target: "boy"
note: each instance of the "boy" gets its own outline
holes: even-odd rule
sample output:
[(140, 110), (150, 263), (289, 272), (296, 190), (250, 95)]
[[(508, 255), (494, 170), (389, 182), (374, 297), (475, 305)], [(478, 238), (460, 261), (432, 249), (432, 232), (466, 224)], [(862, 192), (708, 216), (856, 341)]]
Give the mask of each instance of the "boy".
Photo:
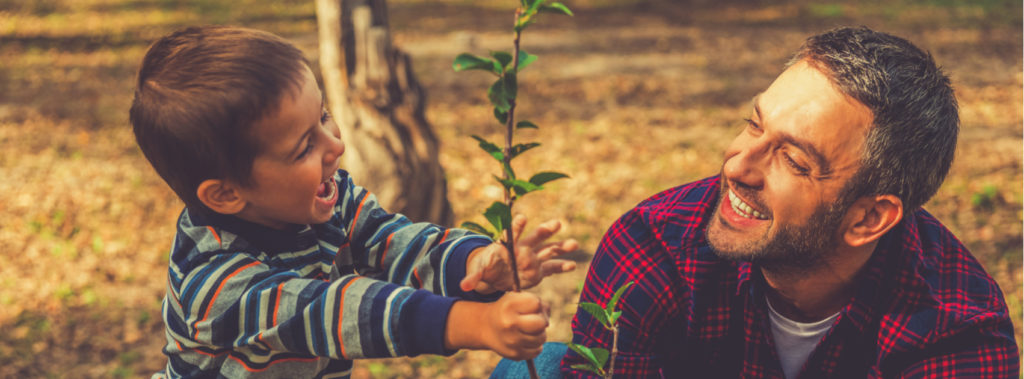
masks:
[[(170, 259), (168, 290), (163, 306), (169, 360), (165, 370), (153, 377), (349, 377), (353, 359), (452, 353), (459, 349), (491, 349), (510, 359), (536, 357), (545, 338), (546, 318), (536, 295), (525, 293), (500, 293), (508, 288), (505, 250), (485, 237), (425, 223), (413, 224), (403, 216), (385, 212), (369, 192), (358, 186), (338, 166), (344, 147), (315, 79), (300, 51), (279, 37), (261, 31), (224, 27), (197, 27), (175, 32), (153, 43), (142, 62), (130, 115), (136, 139), (147, 159), (187, 206), (179, 219)], [(543, 243), (560, 228), (558, 222), (548, 222), (519, 240), (518, 256), (524, 289), (535, 285), (548, 275), (573, 270), (573, 263), (552, 258), (577, 248), (577, 242)], [(527, 221), (518, 216), (513, 227), (517, 237)]]

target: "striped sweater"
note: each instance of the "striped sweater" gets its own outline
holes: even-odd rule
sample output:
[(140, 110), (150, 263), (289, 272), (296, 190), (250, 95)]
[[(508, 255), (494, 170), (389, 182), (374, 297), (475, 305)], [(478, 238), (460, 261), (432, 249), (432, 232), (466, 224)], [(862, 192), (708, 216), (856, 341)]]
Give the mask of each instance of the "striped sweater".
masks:
[(326, 224), (296, 226), (282, 232), (225, 215), (202, 215), (185, 209), (179, 218), (176, 237), (171, 251), (167, 293), (162, 309), (167, 341), (163, 351), (170, 358), (164, 370), (153, 377), (235, 377), (346, 378), (350, 375), (353, 359), (455, 353), (444, 348), (444, 337), (447, 315), (456, 298), (483, 301), (495, 300), (501, 293), (483, 297), (474, 292), (466, 293), (459, 288), (469, 251), (492, 242), (488, 238), (458, 229), (446, 229), (427, 223), (412, 223), (402, 215), (386, 213), (367, 190), (354, 185), (346, 172), (339, 170), (334, 177), (341, 192), (332, 217)]

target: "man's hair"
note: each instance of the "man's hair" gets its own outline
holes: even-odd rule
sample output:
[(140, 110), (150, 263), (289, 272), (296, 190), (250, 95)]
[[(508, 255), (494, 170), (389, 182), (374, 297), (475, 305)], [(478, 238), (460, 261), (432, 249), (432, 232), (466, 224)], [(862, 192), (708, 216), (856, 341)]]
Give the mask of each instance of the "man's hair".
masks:
[(906, 213), (916, 210), (935, 194), (946, 176), (953, 160), (959, 127), (958, 106), (948, 78), (935, 63), (931, 56), (904, 39), (862, 27), (858, 28), (839, 28), (808, 38), (789, 64), (804, 60), (825, 73), (842, 92), (864, 104), (873, 112), (874, 118), (866, 139), (860, 167), (844, 189), (840, 201), (850, 204), (859, 197), (892, 193), (900, 198)]
[(243, 185), (249, 185), (252, 165), (262, 146), (252, 126), (261, 119), (276, 112), (283, 96), (301, 85), (301, 73), (307, 63), (300, 50), (286, 40), (266, 32), (234, 27), (207, 26), (186, 28), (162, 37), (151, 46), (143, 59), (139, 72), (130, 113), (130, 119), (137, 142), (145, 156), (157, 172), (191, 210), (210, 211), (198, 199), (196, 191), (201, 182), (208, 179), (230, 180)]

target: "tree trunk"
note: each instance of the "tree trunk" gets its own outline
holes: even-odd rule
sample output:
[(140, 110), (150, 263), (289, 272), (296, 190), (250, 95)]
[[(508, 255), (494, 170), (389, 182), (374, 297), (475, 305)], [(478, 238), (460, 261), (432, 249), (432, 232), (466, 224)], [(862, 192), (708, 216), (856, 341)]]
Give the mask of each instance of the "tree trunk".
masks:
[(446, 193), (446, 181), (438, 159), (439, 143), (424, 115), (425, 94), (414, 76), (409, 56), (391, 45), (385, 0), (316, 0), (321, 73), (330, 109), (340, 127), (346, 149), (341, 167), (349, 171), (356, 183), (369, 189), (389, 211), (402, 213), (414, 221), (427, 221), (450, 226), (454, 218)]

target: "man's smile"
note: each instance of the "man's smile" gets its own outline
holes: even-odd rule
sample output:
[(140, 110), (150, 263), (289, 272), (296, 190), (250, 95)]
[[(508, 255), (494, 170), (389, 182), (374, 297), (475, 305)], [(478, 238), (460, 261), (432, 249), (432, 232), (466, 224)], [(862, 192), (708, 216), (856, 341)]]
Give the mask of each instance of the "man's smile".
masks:
[(767, 220), (768, 217), (754, 209), (748, 204), (745, 202), (730, 189), (727, 192), (728, 199), (732, 209), (740, 216), (747, 218), (752, 218), (760, 220)]

